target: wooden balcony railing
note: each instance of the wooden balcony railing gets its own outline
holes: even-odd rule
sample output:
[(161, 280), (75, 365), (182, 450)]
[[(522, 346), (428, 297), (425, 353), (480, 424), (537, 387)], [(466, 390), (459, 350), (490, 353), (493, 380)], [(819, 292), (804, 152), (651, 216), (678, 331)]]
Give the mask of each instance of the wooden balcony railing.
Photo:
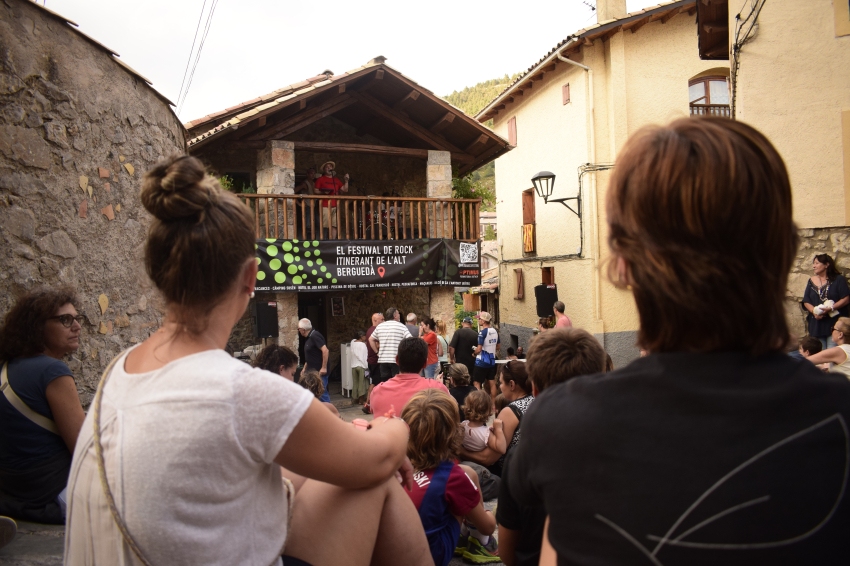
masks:
[(717, 104), (692, 104), (690, 107), (690, 115), (705, 115), (725, 117), (731, 117), (731, 110), (729, 105)]
[[(321, 202), (330, 200), (327, 196), (260, 194), (239, 194), (238, 197), (252, 209), (257, 238), (326, 240), (330, 239), (349, 240), (395, 240), (425, 238), (445, 238), (470, 242), (480, 239), (480, 199), (451, 199), (431, 198), (335, 196), (336, 206), (324, 208)], [(334, 227), (327, 224), (335, 214)]]

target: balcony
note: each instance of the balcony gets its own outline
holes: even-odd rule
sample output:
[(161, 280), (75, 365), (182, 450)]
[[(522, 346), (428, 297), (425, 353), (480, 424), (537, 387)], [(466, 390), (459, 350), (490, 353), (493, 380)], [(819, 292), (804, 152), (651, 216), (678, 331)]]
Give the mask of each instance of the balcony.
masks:
[(471, 243), (480, 239), (480, 199), (423, 198), (407, 197), (335, 196), (336, 207), (329, 207), (337, 217), (335, 238), (322, 211), (322, 201), (329, 200), (327, 196), (264, 194), (238, 194), (239, 198), (253, 211), (255, 229), (257, 238), (317, 240), (397, 240), (427, 238), (432, 239), (452, 239)]
[(724, 117), (728, 118), (731, 117), (731, 112), (729, 104), (690, 104), (690, 115), (700, 115)]

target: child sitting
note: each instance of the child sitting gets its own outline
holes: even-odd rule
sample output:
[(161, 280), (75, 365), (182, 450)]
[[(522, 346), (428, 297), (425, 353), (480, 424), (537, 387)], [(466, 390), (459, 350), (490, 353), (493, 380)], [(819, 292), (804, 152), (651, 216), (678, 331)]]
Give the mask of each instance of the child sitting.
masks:
[(468, 369), (463, 363), (455, 363), (448, 366), (447, 371), (449, 393), (455, 399), (460, 410), (460, 420), (466, 419), (463, 409), (466, 397), (470, 393), (476, 390), (474, 386), (470, 384), (470, 377)]
[(510, 402), (505, 398), (503, 394), (499, 393), (493, 400), (493, 406), (494, 414), (498, 415), (502, 410), (508, 406)]
[[(407, 454), (414, 468), (414, 488), (409, 494), (419, 513), (436, 566), (447, 566), (457, 546), (465, 546), (463, 557), (479, 564), (500, 561), (495, 539), (491, 537), (496, 525), (493, 515), (484, 509), (477, 476), (471, 469), (456, 462), (456, 455), (462, 441), (458, 424), (459, 417), (457, 405), (448, 394), (435, 389), (426, 389), (415, 394), (403, 409), (401, 416), (410, 428)], [(459, 543), (461, 524), (464, 519), (476, 527), (469, 529), (471, 535)]]
[(489, 447), (500, 454), (505, 454), (507, 447), (502, 421), (498, 418), (494, 419), (492, 427), (488, 427), (487, 423), (493, 411), (493, 403), (488, 392), (481, 390), (475, 390), (467, 395), (464, 402), (463, 411), (467, 419), (460, 423), (463, 434), (463, 447), (470, 452), (479, 452)]
[[(311, 392), (315, 398), (321, 401), (321, 397), (324, 392), (324, 386), (319, 373), (314, 370), (309, 370), (302, 373), (297, 383)], [(323, 405), (334, 414), (341, 417), (339, 411), (332, 403), (322, 402)]]

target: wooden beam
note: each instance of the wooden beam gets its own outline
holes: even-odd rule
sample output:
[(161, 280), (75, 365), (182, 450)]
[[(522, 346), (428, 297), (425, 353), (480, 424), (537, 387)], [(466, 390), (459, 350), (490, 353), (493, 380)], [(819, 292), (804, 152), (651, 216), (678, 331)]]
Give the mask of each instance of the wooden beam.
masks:
[(354, 99), (379, 115), (388, 119), (401, 128), (428, 143), (442, 150), (449, 151), (455, 153), (463, 153), (461, 150), (442, 137), (433, 133), (407, 116), (369, 95), (364, 93), (358, 93), (352, 92), (350, 94)]
[(456, 116), (453, 112), (447, 112), (428, 129), (433, 133), (437, 134), (441, 132), (451, 124), (454, 120)]
[[(293, 148), (297, 151), (312, 151), (324, 153), (358, 153), (407, 157), (428, 159), (428, 149), (409, 148), (363, 144), (356, 144), (332, 142), (302, 142), (296, 141)], [(458, 154), (453, 153), (451, 157), (455, 160), (466, 163), (474, 160), (473, 156), (464, 153)]]
[(253, 140), (278, 139), (302, 128), (336, 112), (354, 103), (356, 101), (347, 93), (335, 97), (317, 106), (298, 113), (267, 129), (254, 134), (246, 139)]
[(602, 41), (606, 41), (621, 31), (622, 31), (623, 26), (615, 26), (615, 27), (609, 30), (603, 34), (601, 36)]
[(467, 153), (471, 153), (473, 149), (474, 149), (483, 144), (486, 144), (489, 138), (486, 134), (482, 134), (476, 138), (473, 142), (466, 147), (464, 151)]
[(380, 70), (377, 70), (374, 78), (376, 79), (374, 80), (382, 80), (384, 76), (384, 71), (383, 69), (379, 69)]
[(306, 99), (302, 99), (299, 104), (299, 108), (300, 110), (304, 110), (306, 108), (307, 104), (307, 99), (305, 98)]
[(651, 17), (649, 16), (635, 21), (630, 23), (623, 26), (624, 29), (629, 29), (632, 33), (636, 33), (639, 29), (651, 21)]
[(709, 23), (711, 24), (703, 24), (702, 27), (703, 31), (708, 34), (717, 33), (721, 33), (728, 34), (728, 24)]
[(553, 63), (549, 65), (548, 66), (541, 69), (541, 72), (546, 73), (555, 70), (557, 64)]
[(267, 118), (266, 116), (263, 116), (258, 119), (258, 127), (266, 126)]
[(696, 12), (697, 10), (696, 6), (691, 6), (691, 7), (687, 9), (687, 13), (689, 16), (693, 16)]
[(661, 18), (661, 24), (665, 24), (671, 19), (677, 15), (682, 11), (681, 7), (672, 10)]
[(338, 94), (342, 94), (345, 93), (346, 89), (346, 83), (343, 83), (338, 86)]
[(420, 92), (416, 90), (412, 90), (400, 100), (393, 105), (393, 109), (398, 111), (402, 111), (406, 109), (409, 105), (416, 101), (420, 95)]

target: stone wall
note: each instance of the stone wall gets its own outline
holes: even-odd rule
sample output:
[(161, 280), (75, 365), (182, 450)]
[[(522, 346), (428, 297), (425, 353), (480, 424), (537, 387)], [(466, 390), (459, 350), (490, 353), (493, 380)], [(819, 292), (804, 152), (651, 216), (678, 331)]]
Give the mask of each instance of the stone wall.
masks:
[(837, 270), (846, 277), (850, 278), (850, 227), (834, 227), (830, 228), (805, 229), (800, 230), (801, 243), (790, 272), (786, 295), (786, 315), (792, 333), (797, 337), (806, 336), (805, 314), (800, 306), (807, 283), (812, 274), (812, 264), (815, 256), (821, 254), (828, 254), (835, 259)]
[(115, 353), (146, 338), (161, 320), (160, 302), (142, 267), (142, 247), (150, 218), (138, 200), (140, 176), (161, 157), (184, 150), (184, 130), (168, 104), (147, 84), (118, 64), (107, 51), (82, 36), (66, 23), (26, 0), (9, 0), (0, 5), (0, 237), (6, 243), (0, 251), (0, 312), (6, 313), (19, 295), (38, 286), (73, 285), (79, 294), (78, 310), (86, 317), (80, 348), (70, 361), (84, 405), (89, 402), (102, 370)]

